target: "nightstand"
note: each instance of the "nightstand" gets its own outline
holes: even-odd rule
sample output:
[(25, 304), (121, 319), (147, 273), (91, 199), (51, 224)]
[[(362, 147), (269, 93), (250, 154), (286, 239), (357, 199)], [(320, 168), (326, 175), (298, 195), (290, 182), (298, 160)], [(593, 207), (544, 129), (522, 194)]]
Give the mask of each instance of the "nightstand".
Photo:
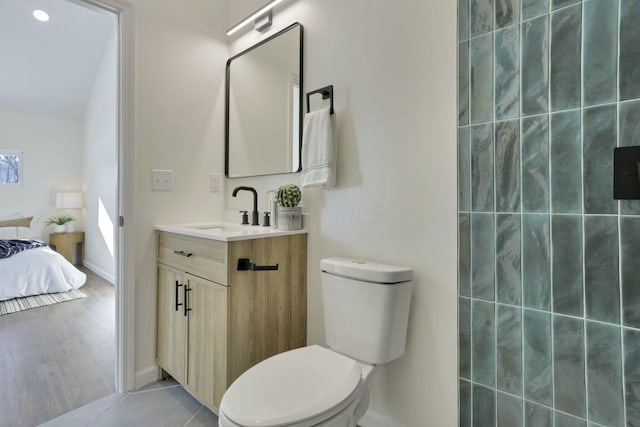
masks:
[(84, 232), (78, 231), (74, 232), (51, 233), (49, 237), (49, 245), (59, 253), (65, 257), (69, 262), (73, 263), (73, 252), (74, 246), (77, 246), (77, 265), (82, 265), (83, 259), (83, 254)]

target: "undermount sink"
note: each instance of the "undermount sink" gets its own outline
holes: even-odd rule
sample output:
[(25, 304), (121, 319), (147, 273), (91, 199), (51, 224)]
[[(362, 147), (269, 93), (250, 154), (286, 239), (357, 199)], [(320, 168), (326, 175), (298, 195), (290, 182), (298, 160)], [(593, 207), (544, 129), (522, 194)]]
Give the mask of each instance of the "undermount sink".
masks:
[(199, 223), (187, 224), (165, 225), (156, 225), (156, 230), (191, 236), (223, 241), (228, 241), (241, 240), (279, 235), (286, 235), (306, 233), (306, 230), (282, 230), (272, 229), (268, 227), (260, 226), (243, 225), (221, 222), (210, 223)]
[(183, 227), (196, 230), (209, 231), (217, 231), (221, 232), (232, 231), (239, 231), (241, 226), (234, 226), (219, 224), (188, 224)]

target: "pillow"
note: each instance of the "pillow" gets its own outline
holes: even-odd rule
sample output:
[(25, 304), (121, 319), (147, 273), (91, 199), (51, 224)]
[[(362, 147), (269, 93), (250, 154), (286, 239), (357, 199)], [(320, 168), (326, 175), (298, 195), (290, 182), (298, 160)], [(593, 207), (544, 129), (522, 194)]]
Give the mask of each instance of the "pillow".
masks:
[(26, 239), (33, 238), (34, 236), (30, 228), (24, 227), (0, 227), (0, 239), (4, 240), (15, 239)]
[(29, 228), (33, 219), (33, 217), (26, 217), (28, 218), (24, 218), (8, 220), (0, 221), (0, 228), (5, 227), (24, 227)]
[(23, 213), (19, 212), (15, 212), (13, 213), (2, 215), (0, 215), (0, 221), (14, 219), (20, 219), (25, 217), (25, 215)]

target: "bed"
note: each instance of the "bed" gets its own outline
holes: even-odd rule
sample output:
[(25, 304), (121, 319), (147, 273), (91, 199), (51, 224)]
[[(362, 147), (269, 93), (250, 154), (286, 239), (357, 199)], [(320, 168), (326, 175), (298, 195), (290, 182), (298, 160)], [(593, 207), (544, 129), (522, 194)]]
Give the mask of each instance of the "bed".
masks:
[[(61, 255), (46, 246), (25, 250), (9, 257), (0, 259), (0, 301), (27, 296), (51, 293), (65, 292), (82, 287), (86, 282), (87, 277)], [(0, 239), (4, 240), (15, 239), (32, 239), (29, 227), (0, 227)]]

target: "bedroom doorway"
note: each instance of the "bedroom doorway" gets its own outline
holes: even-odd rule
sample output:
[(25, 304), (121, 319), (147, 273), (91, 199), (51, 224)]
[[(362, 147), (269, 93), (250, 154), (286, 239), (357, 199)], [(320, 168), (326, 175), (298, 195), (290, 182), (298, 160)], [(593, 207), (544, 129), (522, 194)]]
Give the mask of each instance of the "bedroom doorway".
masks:
[[(51, 253), (90, 276), (85, 289), (88, 298), (56, 304), (9, 314), (0, 312), (0, 335), (8, 350), (0, 355), (4, 365), (13, 367), (0, 372), (6, 390), (22, 391), (6, 395), (0, 409), (5, 421), (14, 419), (19, 426), (39, 423), (97, 398), (101, 385), (110, 388), (108, 392), (123, 392), (134, 388), (134, 229), (133, 202), (134, 180), (133, 113), (133, 20), (131, 4), (123, 0), (2, 0), (0, 7), (0, 50), (6, 60), (0, 72), (0, 151), (7, 148), (20, 154), (20, 181), (16, 185), (0, 187), (0, 217), (21, 213), (20, 218), (33, 217), (29, 237), (51, 243)], [(73, 227), (60, 231), (45, 224), (48, 217), (64, 214), (74, 216)], [(83, 382), (83, 372), (103, 370), (105, 365), (110, 369), (109, 373)], [(8, 264), (0, 265), (0, 285), (7, 281), (2, 271)], [(58, 392), (65, 381), (73, 383), (64, 392)], [(56, 42), (67, 49), (56, 50), (51, 46)], [(12, 58), (11, 54), (22, 55), (23, 63)], [(99, 337), (97, 341), (84, 340), (88, 336)], [(97, 36), (91, 33), (99, 30), (104, 34)], [(51, 295), (58, 291), (37, 292)], [(61, 334), (49, 333), (56, 328)]]

